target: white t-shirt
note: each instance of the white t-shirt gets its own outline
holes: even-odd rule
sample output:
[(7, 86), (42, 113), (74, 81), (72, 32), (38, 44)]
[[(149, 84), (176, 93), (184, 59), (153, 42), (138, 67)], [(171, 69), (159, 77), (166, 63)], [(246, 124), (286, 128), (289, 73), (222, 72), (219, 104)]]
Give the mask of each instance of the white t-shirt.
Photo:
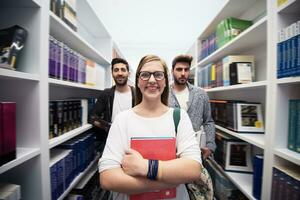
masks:
[[(171, 108), (165, 113), (161, 117), (146, 118), (138, 115), (131, 109), (122, 112), (117, 116), (110, 129), (103, 154), (99, 161), (99, 172), (109, 169), (121, 167), (121, 161), (125, 152), (130, 146), (130, 139), (133, 137), (175, 137), (175, 127), (173, 119), (173, 108)], [(181, 118), (178, 125), (177, 138), (177, 157), (190, 158), (202, 164), (200, 151), (190, 119), (185, 111), (181, 110)], [(187, 200), (189, 199), (187, 191), (184, 184), (180, 184), (177, 188), (176, 200)], [(113, 196), (115, 200), (127, 200), (129, 197), (125, 194), (113, 192)]]
[(131, 108), (132, 108), (132, 94), (130, 89), (128, 92), (126, 92), (122, 93), (116, 90), (115, 90), (113, 106), (112, 117), (112, 122), (113, 122), (118, 113), (123, 112), (121, 111), (127, 110)]
[(180, 108), (181, 108), (186, 111), (187, 111), (188, 107), (187, 109), (187, 103), (189, 99), (189, 91), (187, 87), (186, 86), (184, 90), (179, 92), (175, 92), (176, 97), (180, 106)]

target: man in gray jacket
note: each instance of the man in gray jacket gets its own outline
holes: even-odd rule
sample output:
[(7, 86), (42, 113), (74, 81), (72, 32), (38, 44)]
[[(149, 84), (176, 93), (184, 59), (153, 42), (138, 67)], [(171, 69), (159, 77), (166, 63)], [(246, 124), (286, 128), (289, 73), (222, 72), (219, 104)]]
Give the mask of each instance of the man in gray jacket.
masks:
[(201, 149), (203, 158), (205, 159), (213, 153), (216, 147), (215, 140), (215, 125), (213, 120), (211, 116), (211, 111), (208, 94), (202, 89), (194, 86), (188, 83), (188, 79), (190, 72), (190, 68), (193, 57), (188, 55), (180, 55), (175, 57), (172, 63), (172, 72), (174, 83), (171, 85), (169, 99), (169, 105), (172, 107), (179, 107), (186, 110), (192, 122), (193, 127), (196, 134), (200, 134), (201, 126), (203, 126), (206, 138), (206, 144)]

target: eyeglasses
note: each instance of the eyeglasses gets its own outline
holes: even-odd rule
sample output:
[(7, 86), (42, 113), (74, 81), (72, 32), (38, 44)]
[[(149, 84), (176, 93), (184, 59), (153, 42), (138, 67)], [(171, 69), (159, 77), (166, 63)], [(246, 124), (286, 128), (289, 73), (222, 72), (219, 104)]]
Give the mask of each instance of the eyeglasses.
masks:
[(148, 81), (150, 79), (151, 75), (153, 75), (156, 81), (157, 80), (159, 81), (164, 79), (165, 77), (164, 72), (162, 71), (148, 72), (150, 71), (141, 71), (139, 74), (139, 78), (144, 81)]

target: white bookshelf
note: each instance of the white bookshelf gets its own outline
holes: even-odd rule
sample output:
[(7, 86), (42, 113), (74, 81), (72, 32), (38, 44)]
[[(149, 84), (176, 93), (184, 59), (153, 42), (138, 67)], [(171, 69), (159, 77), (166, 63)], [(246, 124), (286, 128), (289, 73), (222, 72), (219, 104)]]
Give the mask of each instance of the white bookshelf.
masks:
[(216, 125), (216, 127), (217, 129), (222, 131), (228, 134), (245, 141), (262, 149), (265, 149), (265, 136), (264, 134), (252, 133), (238, 133), (227, 129), (218, 125)]
[[(256, 81), (249, 84), (243, 84), (205, 89), (211, 99), (246, 100), (244, 101), (259, 102), (262, 104), (264, 118), (265, 130), (265, 134), (252, 134), (236, 133), (219, 126), (215, 126), (220, 130), (249, 143), (255, 146), (254, 152), (264, 151), (264, 161), (262, 191), (261, 199), (271, 199), (272, 171), (273, 167), (277, 165), (292, 167), (300, 171), (300, 154), (287, 149), (288, 123), (288, 103), (290, 99), (300, 99), (300, 77), (292, 77), (277, 79), (277, 62), (277, 33), (279, 29), (286, 27), (296, 21), (300, 20), (300, 0), (291, 0), (281, 1), (284, 3), (277, 8), (277, 1), (273, 0), (247, 0), (243, 1), (233, 0), (227, 0), (218, 13), (202, 32), (187, 52), (187, 53), (192, 54), (194, 58), (198, 58), (201, 46), (201, 40), (207, 38), (216, 28), (219, 22), (228, 17), (235, 17), (254, 21), (253, 25), (244, 31), (234, 39), (227, 43), (205, 58), (197, 61), (195, 80), (196, 86), (198, 81), (198, 75), (197, 71), (208, 64), (217, 62), (227, 55), (254, 55), (255, 59), (256, 75)], [(230, 180), (250, 199), (255, 199), (252, 195), (252, 182), (251, 177), (244, 174), (226, 172)]]
[(27, 81), (25, 80), (32, 81), (39, 81), (39, 76), (35, 74), (32, 74), (23, 72), (15, 71), (7, 69), (0, 68), (0, 79), (14, 79), (23, 80)]
[(31, 159), (40, 154), (40, 149), (36, 148), (17, 148), (16, 157), (17, 158), (5, 164), (0, 167), (0, 174), (1, 174), (21, 164), (26, 161)]
[(78, 135), (92, 128), (92, 126), (91, 124), (87, 124), (85, 125), (84, 125), (68, 132), (63, 134), (60, 136), (53, 138), (49, 140), (49, 148), (52, 148), (72, 138), (73, 138)]
[(57, 79), (52, 78), (48, 78), (49, 82), (50, 85), (54, 85), (60, 87), (71, 88), (75, 88), (86, 89), (99, 91), (105, 88), (97, 88), (97, 87), (84, 84), (71, 82)]
[[(50, 173), (49, 167), (50, 159), (50, 150), (54, 147), (92, 128), (92, 126), (88, 124), (66, 133), (59, 137), (49, 140), (49, 101), (79, 98), (83, 99), (94, 97), (98, 97), (99, 91), (107, 87), (111, 86), (110, 71), (110, 63), (112, 56), (113, 41), (111, 36), (101, 21), (97, 16), (88, 1), (78, 1), (77, 14), (78, 24), (78, 28), (77, 32), (68, 27), (63, 21), (50, 11), (50, 0), (0, 0), (0, 29), (6, 28), (17, 24), (25, 28), (28, 32), (25, 46), (17, 60), (17, 67), (16, 71), (4, 69), (0, 69), (0, 100), (16, 102), (17, 108), (16, 118), (17, 126), (17, 158), (1, 166), (0, 167), (0, 183), (5, 182), (17, 184), (21, 185), (21, 195), (23, 200), (42, 200), (51, 199)], [(102, 85), (98, 87), (91, 86), (54, 79), (48, 77), (49, 41), (49, 35), (53, 36), (87, 58), (92, 60), (102, 67), (101, 76), (105, 78)], [(83, 172), (72, 184), (72, 185), (64, 194), (65, 197), (74, 185), (75, 186), (85, 174)], [(94, 161), (89, 167), (96, 163), (99, 157), (96, 157)], [(84, 171), (88, 172), (89, 168)]]
[(245, 89), (243, 90), (252, 89), (266, 88), (267, 84), (267, 82), (265, 81), (256, 81), (258, 82), (254, 82), (246, 84), (242, 84), (226, 86), (218, 87), (209, 89), (205, 89), (205, 90), (207, 93), (214, 92), (228, 91), (233, 90), (238, 90)]

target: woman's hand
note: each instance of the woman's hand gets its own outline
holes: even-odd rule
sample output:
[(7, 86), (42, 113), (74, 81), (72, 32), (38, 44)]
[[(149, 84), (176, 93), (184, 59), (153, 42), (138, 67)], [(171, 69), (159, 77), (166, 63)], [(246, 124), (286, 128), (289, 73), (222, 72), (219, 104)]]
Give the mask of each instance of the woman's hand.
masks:
[(129, 175), (134, 176), (141, 176), (145, 177), (147, 176), (148, 168), (148, 160), (143, 158), (141, 154), (138, 152), (132, 149), (129, 149), (125, 151), (125, 154), (122, 160), (122, 167), (124, 172)]

